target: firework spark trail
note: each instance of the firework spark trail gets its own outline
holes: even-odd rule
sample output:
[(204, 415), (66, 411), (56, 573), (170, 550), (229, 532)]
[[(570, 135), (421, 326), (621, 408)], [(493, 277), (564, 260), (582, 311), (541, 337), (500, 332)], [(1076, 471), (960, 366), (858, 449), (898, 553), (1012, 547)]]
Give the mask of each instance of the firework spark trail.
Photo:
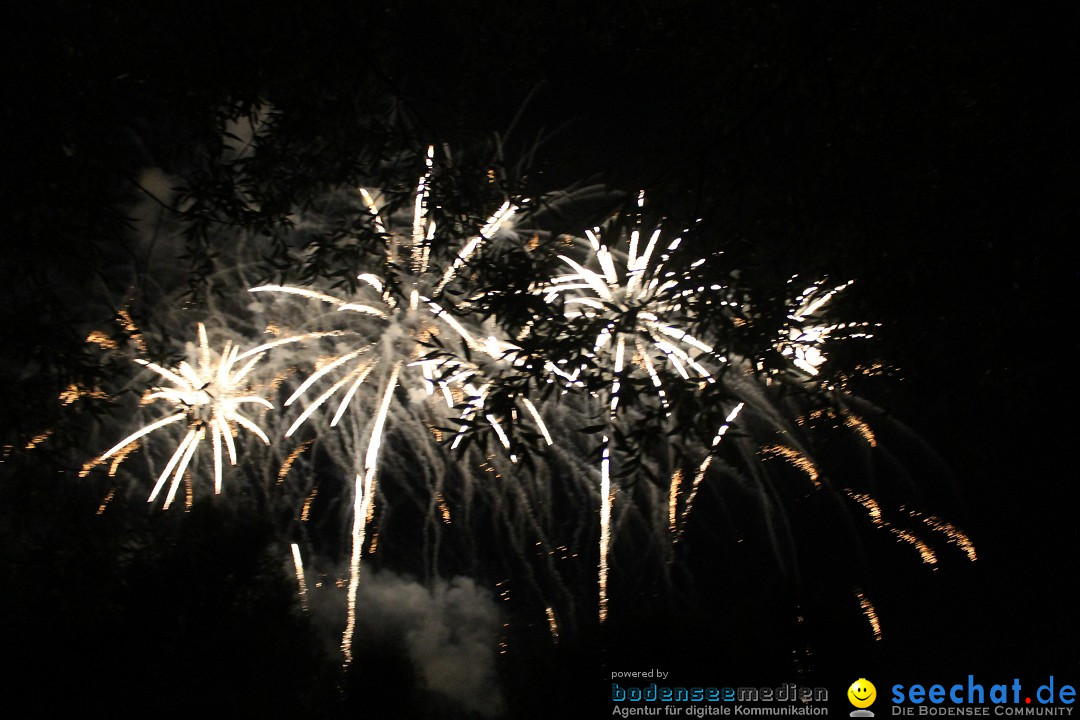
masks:
[(310, 518), (311, 505), (318, 494), (319, 487), (317, 483), (307, 495), (304, 500), (301, 511), (300, 520), (302, 522), (308, 522)]
[(549, 630), (554, 644), (559, 644), (559, 627), (552, 607), (548, 606), (545, 611), (549, 626)]
[[(911, 530), (897, 527), (883, 518), (880, 503), (868, 493), (857, 493), (851, 490), (846, 490), (846, 494), (862, 506), (867, 512), (873, 525), (888, 531), (898, 540), (909, 544), (917, 551), (923, 563), (936, 568), (938, 561), (937, 553), (921, 538)], [(919, 520), (930, 528), (943, 534), (949, 543), (954, 544), (962, 550), (969, 561), (974, 562), (977, 558), (976, 548), (967, 535), (950, 523), (932, 515), (925, 515), (918, 511), (901, 506), (900, 509), (912, 518)]]
[(298, 457), (310, 447), (314, 440), (307, 440), (292, 450), (282, 463), (277, 475), (277, 484), (282, 484)]
[(598, 580), (599, 592), (599, 619), (602, 624), (606, 620), (608, 612), (608, 597), (607, 593), (608, 579), (608, 554), (610, 546), (610, 528), (611, 514), (614, 497), (610, 484), (610, 461), (608, 439), (605, 435), (602, 439), (603, 447), (601, 465), (601, 484), (600, 488), (601, 500)]
[(975, 546), (967, 535), (952, 524), (935, 516), (926, 516), (916, 511), (909, 511), (910, 515), (919, 519), (933, 529), (945, 535), (949, 542), (958, 546), (972, 563), (978, 558)]
[(861, 435), (871, 448), (877, 447), (877, 440), (875, 434), (868, 424), (848, 411), (843, 412), (843, 421), (845, 425), (854, 430)]
[(383, 394), (368, 443), (364, 464), (364, 475), (356, 473), (354, 485), (354, 498), (353, 525), (351, 535), (352, 544), (350, 564), (350, 578), (348, 592), (348, 618), (341, 645), (344, 656), (344, 663), (346, 667), (352, 662), (352, 640), (356, 624), (356, 600), (359, 583), (359, 570), (368, 519), (374, 509), (374, 494), (379, 450), (382, 439), (382, 434), (393, 393), (397, 385), (401, 363), (399, 360), (394, 366)]
[(856, 588), (855, 594), (859, 601), (860, 607), (870, 626), (875, 641), (879, 641), (883, 638), (881, 626), (879, 618), (873, 603), (864, 594), (861, 589)]
[(105, 511), (109, 504), (113, 499), (117, 490), (117, 486), (114, 485), (109, 491), (105, 498), (102, 501), (97, 510), (96, 515), (102, 515)]
[(677, 502), (682, 481), (682, 472), (681, 468), (677, 468), (672, 474), (669, 484), (669, 500), (668, 523), (670, 532), (674, 534), (677, 528)]
[(300, 550), (298, 544), (292, 542), (291, 548), (294, 567), (298, 585), (298, 589), (302, 610), (307, 613), (308, 610), (307, 587)]
[[(677, 532), (675, 536), (676, 541), (681, 538), (685, 528), (701, 483), (707, 472), (712, 462), (715, 450), (732, 424), (743, 410), (745, 403), (739, 402), (729, 414), (718, 430), (712, 441), (706, 457), (699, 466), (686, 501)], [(676, 486), (674, 478), (672, 485), (671, 526), (673, 533), (675, 529), (675, 512)]]
[(760, 452), (763, 459), (776, 458), (782, 458), (807, 475), (808, 478), (815, 488), (821, 488), (820, 473), (812, 461), (806, 454), (786, 445), (774, 444), (762, 448)]

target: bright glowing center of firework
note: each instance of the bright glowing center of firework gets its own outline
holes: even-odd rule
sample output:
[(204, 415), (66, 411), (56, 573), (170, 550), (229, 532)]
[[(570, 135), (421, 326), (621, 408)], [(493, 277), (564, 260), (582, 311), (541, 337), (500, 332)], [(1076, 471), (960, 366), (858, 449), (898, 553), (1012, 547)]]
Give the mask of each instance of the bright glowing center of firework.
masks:
[[(213, 417), (216, 388), (214, 388), (213, 383), (209, 384), (191, 395), (191, 402), (186, 402), (189, 406), (187, 413), (189, 426), (202, 426), (210, 422)], [(222, 397), (223, 402), (226, 397)]]

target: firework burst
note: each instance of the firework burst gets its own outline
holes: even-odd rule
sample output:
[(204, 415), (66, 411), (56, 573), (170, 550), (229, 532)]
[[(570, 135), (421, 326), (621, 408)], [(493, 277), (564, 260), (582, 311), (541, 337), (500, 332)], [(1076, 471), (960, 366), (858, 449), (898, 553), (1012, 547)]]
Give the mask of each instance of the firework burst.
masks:
[[(215, 353), (202, 324), (185, 360), (173, 366), (138, 359), (161, 383), (143, 396), (154, 418), (84, 466), (83, 475), (106, 462), (109, 475), (149, 437), (169, 438), (169, 460), (149, 496), (169, 507), (192, 468), (212, 467), (215, 491), (221, 492), (226, 454), (232, 466), (260, 444), (281, 444), (275, 487), (305, 474), (315, 480), (289, 499), (301, 524), (336, 506), (333, 468), (345, 471), (346, 502), (331, 531), (349, 547), (333, 546), (350, 568), (334, 583), (347, 597), (347, 617), (340, 641), (346, 666), (352, 661), (362, 558), (379, 548), (379, 562), (390, 568), (399, 556), (391, 524), (417, 532), (404, 562), (417, 562), (413, 549), (421, 543), (425, 574), (436, 579), (440, 562), (479, 565), (479, 556), (496, 558), (502, 582), (515, 582), (515, 601), (547, 625), (553, 643), (573, 635), (581, 600), (590, 618), (606, 622), (612, 591), (618, 599), (630, 583), (658, 582), (671, 591), (690, 547), (702, 539), (690, 517), (715, 518), (729, 496), (751, 497), (780, 572), (798, 573), (798, 550), (787, 515), (802, 502), (835, 502), (917, 549), (926, 564), (942, 538), (974, 560), (974, 545), (955, 525), (911, 508), (887, 515), (898, 496), (879, 492), (832, 459), (820, 435), (839, 431), (871, 465), (892, 462), (876, 416), (852, 413), (822, 366), (834, 338), (858, 336), (864, 326), (834, 322), (828, 304), (846, 285), (811, 284), (789, 304), (780, 336), (770, 328), (759, 349), (784, 360), (766, 373), (751, 353), (735, 350), (717, 320), (752, 317), (752, 302), (725, 286), (708, 285), (705, 260), (677, 257), (682, 240), (641, 222), (643, 195), (635, 212), (562, 243), (518, 242), (493, 242), (516, 222), (525, 201), (492, 203), (496, 210), (469, 222), (441, 208), (434, 152), (429, 149), (407, 209), (397, 210), (389, 195), (367, 190), (334, 194), (326, 206), (368, 223), (378, 241), (374, 258), (349, 267), (356, 280), (348, 293), (323, 284), (251, 283), (242, 272), (227, 271), (250, 290), (248, 310), (264, 322), (273, 343), (228, 341)], [(500, 251), (519, 252), (548, 277), (529, 275), (500, 296), (483, 272)], [(315, 611), (321, 580), (308, 587), (298, 543), (291, 544), (300, 604)], [(516, 294), (512, 326), (492, 299)], [(372, 249), (352, 235), (342, 257), (359, 258)], [(110, 352), (119, 348), (101, 332), (87, 339)], [(320, 538), (314, 538), (307, 576), (320, 562)], [(635, 440), (656, 427), (658, 439), (643, 451)], [(325, 219), (297, 213), (305, 232)], [(61, 395), (61, 403), (90, 392), (76, 388)], [(874, 608), (864, 592), (859, 605), (870, 619)], [(520, 441), (530, 434), (540, 451)], [(236, 452), (241, 435), (252, 445)], [(602, 422), (582, 433), (590, 417)]]
[[(826, 359), (825, 348), (830, 339), (842, 330), (847, 338), (868, 338), (873, 336), (864, 330), (870, 323), (832, 323), (825, 319), (825, 307), (841, 292), (850, 286), (854, 281), (849, 281), (829, 288), (820, 280), (806, 288), (793, 300), (787, 323), (775, 347), (796, 367), (810, 376), (817, 376)], [(790, 278), (789, 283), (797, 282), (798, 276)]]
[(226, 341), (220, 353), (214, 353), (210, 347), (205, 326), (198, 323), (197, 359), (194, 363), (184, 360), (172, 369), (144, 359), (134, 360), (173, 386), (153, 388), (143, 399), (144, 403), (165, 403), (172, 412), (130, 434), (111, 448), (87, 463), (79, 474), (84, 478), (93, 468), (111, 458), (116, 458), (108, 473), (114, 475), (120, 462), (151, 433), (174, 424), (185, 423), (186, 430), (149, 495), (148, 502), (156, 501), (171, 474), (172, 479), (162, 507), (167, 508), (172, 504), (179, 484), (199, 448), (208, 441), (212, 448), (214, 492), (221, 493), (223, 469), (223, 445), (231, 465), (236, 465), (237, 455), (234, 438), (241, 427), (269, 445), (270, 439), (259, 425), (241, 411), (245, 405), (256, 404), (273, 410), (273, 404), (265, 398), (252, 392), (248, 380), (249, 373), (263, 357), (269, 346), (264, 345), (242, 353), (232, 341)]
[[(714, 374), (702, 363), (723, 364), (727, 359), (714, 353), (714, 349), (685, 330), (684, 293), (676, 291), (687, 278), (664, 267), (683, 239), (678, 236), (661, 247), (661, 228), (654, 228), (647, 238), (638, 215), (630, 232), (616, 226), (613, 233), (597, 228), (586, 232), (590, 250), (589, 259), (583, 264), (565, 255), (558, 256), (571, 271), (557, 276), (541, 290), (549, 302), (562, 295), (568, 320), (581, 319), (598, 328), (591, 353), (613, 378), (605, 391), (606, 428), (600, 439), (600, 538), (598, 576), (600, 622), (605, 621), (608, 611), (608, 559), (611, 542), (611, 515), (616, 493), (612, 485), (612, 437), (619, 412), (623, 384), (634, 367), (642, 369), (651, 382), (657, 400), (667, 412), (670, 405), (658, 367), (671, 367), (683, 380), (715, 383)], [(712, 444), (717, 444), (743, 407), (740, 403), (731, 411)], [(676, 503), (679, 478), (673, 475), (669, 495), (672, 509)], [(686, 512), (707, 467), (708, 460), (694, 480)], [(625, 245), (625, 249), (609, 247), (606, 235), (616, 234), (615, 244)], [(644, 192), (637, 199), (638, 210), (644, 206)], [(701, 259), (689, 265), (691, 270), (705, 262)], [(573, 385), (575, 374), (562, 373)]]
[[(352, 660), (352, 639), (356, 624), (355, 609), (360, 566), (368, 524), (373, 515), (380, 453), (392, 404), (399, 387), (414, 400), (418, 391), (428, 398), (442, 397), (448, 410), (459, 406), (462, 429), (452, 443), (457, 447), (470, 420), (483, 416), (508, 452), (512, 444), (498, 417), (484, 409), (491, 384), (484, 379), (486, 365), (508, 362), (514, 348), (508, 343), (470, 329), (447, 307), (436, 301), (485, 242), (509, 225), (517, 209), (509, 200), (503, 203), (440, 269), (431, 257), (437, 229), (430, 205), (435, 149), (429, 148), (425, 158), (425, 171), (417, 183), (410, 221), (404, 231), (385, 215), (376, 198), (364, 188), (359, 194), (377, 233), (385, 239), (383, 263), (379, 273), (359, 273), (360, 292), (348, 301), (307, 288), (283, 285), (264, 285), (251, 288), (250, 292), (304, 297), (340, 312), (362, 315), (359, 344), (330, 356), (296, 388), (284, 404), (289, 407), (303, 398), (307, 405), (284, 434), (289, 437), (334, 397), (339, 398), (329, 427), (337, 426), (365, 382), (377, 387), (373, 418), (367, 431), (363, 461), (355, 475), (347, 623), (341, 643), (346, 665)], [(522, 403), (544, 436), (551, 438), (537, 409), (526, 397)], [(434, 352), (437, 344), (445, 348), (457, 344), (465, 350), (460, 354)], [(333, 377), (329, 385), (310, 398), (315, 389)]]

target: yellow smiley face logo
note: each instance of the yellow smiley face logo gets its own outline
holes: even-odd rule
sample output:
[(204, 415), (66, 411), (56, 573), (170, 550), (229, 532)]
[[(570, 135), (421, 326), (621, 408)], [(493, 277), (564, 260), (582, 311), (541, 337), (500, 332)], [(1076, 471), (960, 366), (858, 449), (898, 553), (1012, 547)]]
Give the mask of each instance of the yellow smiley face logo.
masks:
[(860, 678), (849, 687), (847, 694), (849, 700), (854, 707), (862, 709), (871, 706), (876, 698), (876, 689), (874, 685), (864, 678)]

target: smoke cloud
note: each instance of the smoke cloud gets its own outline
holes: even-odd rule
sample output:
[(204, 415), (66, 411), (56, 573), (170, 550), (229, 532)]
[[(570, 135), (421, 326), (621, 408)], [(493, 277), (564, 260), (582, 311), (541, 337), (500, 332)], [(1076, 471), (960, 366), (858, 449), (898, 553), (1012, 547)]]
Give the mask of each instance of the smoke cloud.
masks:
[[(489, 717), (498, 716), (505, 708), (497, 676), (496, 665), (498, 634), (501, 624), (499, 609), (491, 592), (467, 577), (437, 580), (431, 587), (389, 571), (362, 571), (357, 602), (358, 628), (356, 638), (357, 644), (389, 642), (404, 649), (427, 689), (452, 701), (464, 710)], [(344, 615), (342, 591), (317, 593), (311, 610), (338, 623)]]

